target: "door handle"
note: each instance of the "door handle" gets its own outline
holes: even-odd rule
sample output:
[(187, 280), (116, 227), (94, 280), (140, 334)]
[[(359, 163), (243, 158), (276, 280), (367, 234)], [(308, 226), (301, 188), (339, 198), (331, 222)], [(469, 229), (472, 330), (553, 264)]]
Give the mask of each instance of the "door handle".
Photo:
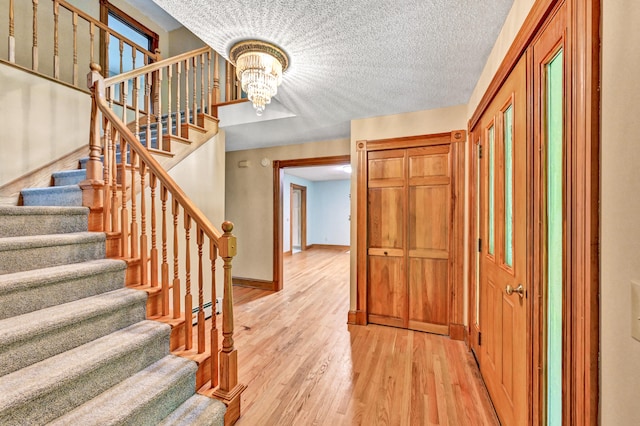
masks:
[(505, 291), (507, 295), (512, 295), (513, 293), (517, 293), (521, 299), (524, 298), (525, 292), (524, 288), (522, 284), (519, 284), (517, 288), (514, 289), (509, 283), (505, 288)]

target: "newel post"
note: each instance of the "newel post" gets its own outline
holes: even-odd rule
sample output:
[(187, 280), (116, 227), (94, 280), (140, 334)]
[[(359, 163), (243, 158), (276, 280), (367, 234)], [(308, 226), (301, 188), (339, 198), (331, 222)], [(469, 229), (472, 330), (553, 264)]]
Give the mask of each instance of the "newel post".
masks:
[(100, 129), (100, 125), (99, 112), (96, 99), (96, 83), (103, 78), (101, 74), (101, 66), (95, 63), (90, 63), (91, 70), (87, 76), (87, 83), (91, 93), (91, 109), (89, 141), (89, 159), (86, 166), (87, 173), (86, 179), (80, 183), (82, 191), (83, 206), (89, 207), (90, 211), (89, 220), (89, 231), (103, 231), (103, 221), (102, 217), (104, 180), (103, 171), (103, 164), (101, 160), (102, 148)]
[(214, 391), (213, 395), (223, 400), (228, 408), (228, 414), (235, 413), (240, 414), (240, 395), (246, 386), (238, 383), (238, 374), (237, 351), (234, 345), (233, 335), (234, 331), (233, 304), (232, 271), (232, 259), (237, 254), (236, 237), (232, 234), (233, 223), (227, 221), (222, 224), (223, 235), (219, 240), (219, 251), (224, 263), (224, 290), (222, 308), (223, 321), (222, 328), (223, 336), (222, 349), (220, 355), (220, 387)]

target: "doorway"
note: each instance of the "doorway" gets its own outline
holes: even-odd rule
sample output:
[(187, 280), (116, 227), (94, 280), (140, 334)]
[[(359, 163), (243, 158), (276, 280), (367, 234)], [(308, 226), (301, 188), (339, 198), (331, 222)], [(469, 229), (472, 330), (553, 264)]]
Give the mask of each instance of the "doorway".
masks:
[[(286, 246), (292, 247), (290, 236), (284, 237), (285, 232), (292, 235), (290, 222), (285, 222), (285, 216), (289, 216), (290, 212), (289, 204), (285, 207), (285, 194), (292, 194), (292, 188), (288, 183), (285, 187), (285, 169), (290, 171), (296, 168), (306, 168), (320, 166), (330, 166), (334, 168), (347, 167), (350, 163), (350, 155), (283, 160), (273, 160), (273, 166), (274, 170), (273, 181), (274, 194), (273, 201), (274, 212), (273, 217), (273, 279), (270, 290), (278, 291), (282, 289), (284, 285), (283, 260), (284, 253), (292, 249), (285, 250)], [(301, 228), (306, 227), (301, 233), (300, 250), (307, 249), (310, 243), (308, 234), (312, 231), (304, 224), (306, 221), (301, 220)], [(311, 209), (309, 200), (307, 198), (304, 214), (308, 218)], [(295, 185), (306, 186), (306, 197), (309, 198), (308, 185), (299, 182)], [(342, 172), (346, 179), (350, 179), (350, 174)]]
[(291, 255), (306, 250), (307, 246), (307, 188), (308, 187), (291, 183), (290, 186), (290, 216), (289, 214), (290, 222), (290, 246)]

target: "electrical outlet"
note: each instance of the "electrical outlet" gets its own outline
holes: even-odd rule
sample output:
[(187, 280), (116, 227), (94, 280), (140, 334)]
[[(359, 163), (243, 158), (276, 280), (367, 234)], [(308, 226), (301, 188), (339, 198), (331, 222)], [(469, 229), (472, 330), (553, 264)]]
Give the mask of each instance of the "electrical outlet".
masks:
[(636, 340), (640, 341), (640, 282), (635, 281), (631, 281), (631, 336)]

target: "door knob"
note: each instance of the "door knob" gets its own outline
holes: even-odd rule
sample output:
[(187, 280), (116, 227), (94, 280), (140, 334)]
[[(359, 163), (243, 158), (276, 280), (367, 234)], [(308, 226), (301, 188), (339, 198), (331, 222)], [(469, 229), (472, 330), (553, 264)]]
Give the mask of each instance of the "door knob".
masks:
[(523, 285), (519, 284), (517, 288), (514, 289), (509, 283), (505, 288), (505, 292), (509, 295), (513, 295), (511, 294), (516, 293), (518, 294), (520, 298), (524, 298), (525, 291)]

